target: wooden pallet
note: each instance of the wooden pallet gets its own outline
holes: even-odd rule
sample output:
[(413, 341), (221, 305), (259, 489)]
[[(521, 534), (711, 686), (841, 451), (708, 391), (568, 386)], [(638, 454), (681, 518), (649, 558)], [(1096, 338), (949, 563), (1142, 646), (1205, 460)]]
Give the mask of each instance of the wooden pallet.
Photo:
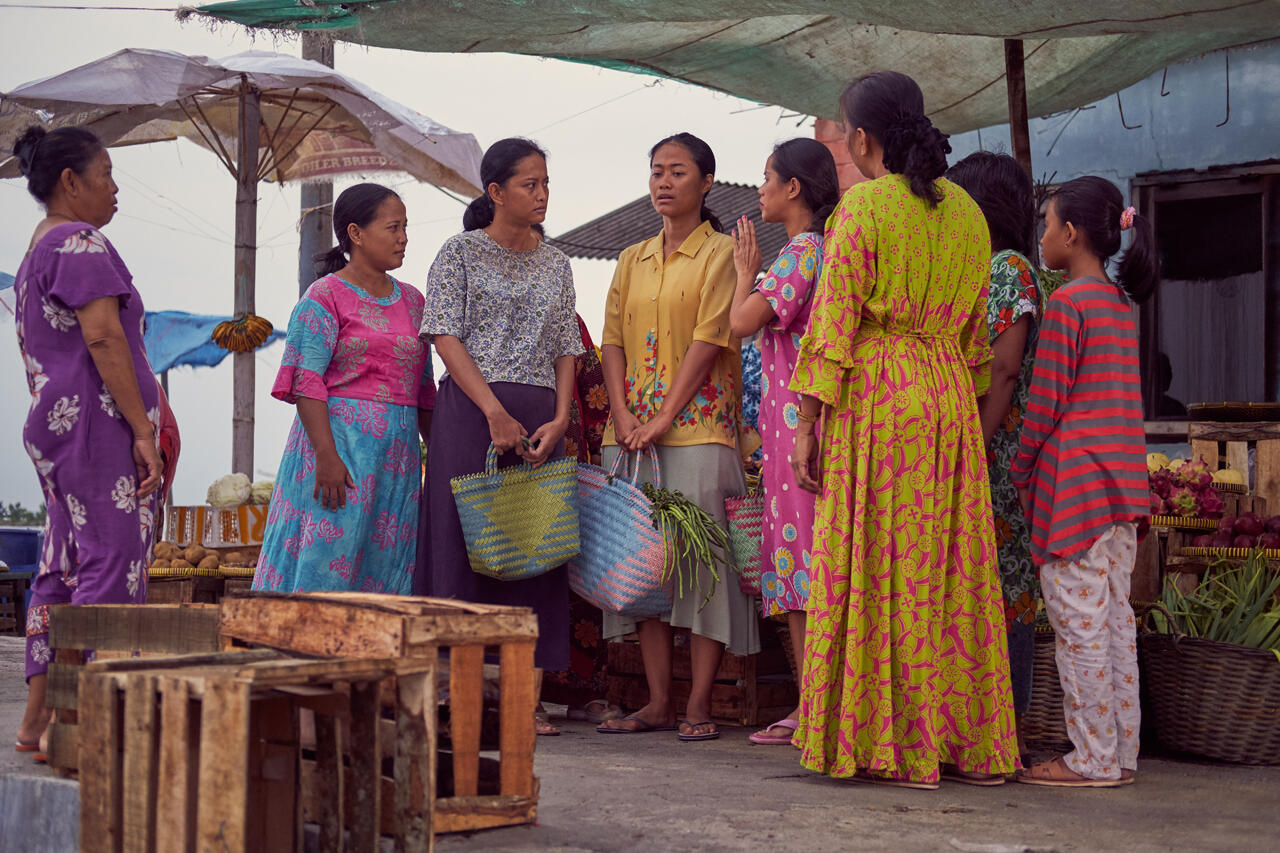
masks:
[(55, 711), (49, 737), (48, 762), (51, 768), (65, 776), (79, 768), (78, 678), (83, 669), (85, 651), (92, 650), (100, 661), (133, 656), (151, 657), (217, 651), (222, 645), (218, 633), (218, 608), (212, 604), (150, 605), (58, 605), (49, 608), (50, 646), (55, 649), (55, 660), (49, 665), (46, 704)]
[(0, 634), (10, 634), (18, 636), (25, 636), (26, 618), (25, 594), (31, 583), (25, 572), (22, 577), (17, 577), (13, 572), (0, 573)]
[[(773, 631), (761, 631), (765, 647), (756, 655), (742, 656), (725, 653), (716, 674), (711, 697), (711, 715), (716, 722), (732, 725), (753, 726), (776, 720), (794, 710), (797, 703), (797, 691), (785, 653), (780, 643), (772, 642)], [(609, 672), (608, 701), (627, 709), (638, 709), (648, 703), (648, 689), (638, 642), (609, 643)], [(691, 686), (691, 666), (687, 629), (675, 629), (676, 640), (672, 662), (672, 697), (677, 715), (685, 712)]]
[[(85, 851), (302, 851), (305, 789), (309, 789), (319, 821), (319, 850), (377, 850), (381, 817), (392, 816), (397, 851), (431, 849), (431, 802), (434, 791), (433, 715), (424, 713), (434, 689), (434, 660), (411, 662), (383, 659), (312, 660), (286, 657), (268, 649), (207, 655), (89, 663), (81, 676), (79, 690), (82, 711), (81, 846)], [(398, 683), (392, 753), (396, 770), (385, 797), (381, 772), (382, 684), (392, 677)], [(314, 756), (304, 763), (303, 714), (314, 718)]]
[[(534, 652), (537, 636), (537, 618), (529, 608), (480, 605), (450, 600), (355, 593), (324, 593), (289, 595), (257, 593), (245, 596), (228, 594), (222, 601), (221, 633), (238, 642), (324, 658), (359, 659), (390, 659), (417, 668), (429, 665), (433, 680), (436, 664), (448, 659), (448, 709), (452, 792), (436, 798), (429, 823), (434, 834), (530, 823), (536, 819), (538, 786), (533, 774), (535, 687)], [(499, 664), (499, 764), (496, 794), (481, 790), (481, 739), (484, 708), (485, 649), (496, 647)], [(421, 707), (423, 719), (398, 716), (395, 742), (427, 738), (433, 767), (436, 761), (436, 683), (396, 683), (399, 707)], [(398, 832), (396, 813), (384, 807), (379, 820), (384, 833)], [(312, 789), (304, 792), (304, 814), (316, 814), (310, 807)], [(395, 762), (395, 779), (402, 770)]]

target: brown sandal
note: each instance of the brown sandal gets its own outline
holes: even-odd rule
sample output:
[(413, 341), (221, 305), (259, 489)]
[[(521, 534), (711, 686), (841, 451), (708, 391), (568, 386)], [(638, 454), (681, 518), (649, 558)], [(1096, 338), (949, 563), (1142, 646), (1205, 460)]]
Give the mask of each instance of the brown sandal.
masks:
[(941, 786), (936, 782), (925, 782), (874, 775), (867, 771), (860, 771), (851, 777), (847, 777), (847, 781), (881, 786), (923, 790), (936, 790)]
[(1088, 788), (1112, 788), (1131, 783), (1123, 779), (1093, 779), (1079, 775), (1069, 768), (1061, 756), (1020, 771), (1016, 777), (1016, 781), (1026, 784), (1055, 787)]
[(998, 774), (986, 774), (963, 771), (956, 764), (940, 764), (940, 771), (941, 778), (959, 783), (983, 787), (993, 787), (1005, 784), (1007, 778)]

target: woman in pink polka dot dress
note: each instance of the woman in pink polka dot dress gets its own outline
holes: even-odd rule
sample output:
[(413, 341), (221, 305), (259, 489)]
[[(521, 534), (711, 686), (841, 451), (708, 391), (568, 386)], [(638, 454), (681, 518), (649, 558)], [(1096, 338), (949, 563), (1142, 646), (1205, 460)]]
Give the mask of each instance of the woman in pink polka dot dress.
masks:
[[(759, 193), (762, 220), (785, 224), (790, 239), (761, 281), (755, 282), (762, 262), (752, 223), (744, 215), (733, 233), (738, 281), (731, 312), (732, 332), (745, 338), (760, 332), (762, 392), (758, 426), (763, 444), (762, 475), (766, 504), (763, 534), (762, 610), (766, 617), (786, 618), (796, 659), (802, 662), (814, 519), (815, 496), (798, 488), (790, 460), (799, 414), (800, 396), (787, 387), (796, 363), (799, 342), (809, 318), (810, 296), (822, 266), (824, 224), (839, 198), (837, 171), (830, 150), (814, 139), (798, 138), (779, 144), (767, 161)], [(798, 724), (795, 712), (749, 738), (759, 745), (787, 745)]]

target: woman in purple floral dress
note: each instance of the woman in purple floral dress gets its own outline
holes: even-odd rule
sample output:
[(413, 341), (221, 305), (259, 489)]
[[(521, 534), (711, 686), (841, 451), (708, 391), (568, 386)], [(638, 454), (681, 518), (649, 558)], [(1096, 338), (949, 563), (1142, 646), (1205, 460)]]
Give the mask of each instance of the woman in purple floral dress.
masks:
[(44, 702), (51, 651), (48, 642), (48, 605), (56, 604), (142, 603), (146, 595), (146, 568), (151, 550), (156, 497), (162, 467), (157, 445), (158, 387), (143, 347), (144, 308), (126, 265), (99, 230), (114, 218), (117, 187), (111, 177), (111, 158), (90, 131), (66, 127), (49, 133), (33, 126), (18, 141), (13, 150), (30, 191), (46, 210), (16, 275), (16, 327), (32, 400), (24, 431), (24, 444), (38, 472), (48, 512), (45, 542), (27, 616), (26, 673), (29, 686), (28, 705), (17, 733), (17, 750), (36, 751), (49, 718)]
[(283, 592), (352, 590), (405, 594), (412, 593), (421, 488), (420, 433), (425, 435), (436, 396), (428, 346), (417, 338), (425, 301), (418, 291), (393, 279), (387, 271), (401, 266), (407, 242), (405, 205), (391, 189), (367, 182), (345, 189), (334, 204), (333, 219), (337, 245), (321, 262), (322, 277), (311, 285), (294, 310), (289, 324), (284, 357), (271, 394), (298, 407), (279, 468), (253, 588)]

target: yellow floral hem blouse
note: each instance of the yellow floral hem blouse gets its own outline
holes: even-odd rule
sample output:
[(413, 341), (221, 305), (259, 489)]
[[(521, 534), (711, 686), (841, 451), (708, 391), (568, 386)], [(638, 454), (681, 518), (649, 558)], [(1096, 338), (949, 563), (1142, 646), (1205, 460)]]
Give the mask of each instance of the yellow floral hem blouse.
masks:
[[(740, 341), (731, 334), (729, 316), (736, 281), (732, 240), (704, 222), (663, 262), (663, 233), (622, 251), (607, 299), (603, 344), (622, 347), (627, 363), (624, 390), (628, 409), (644, 424), (660, 410), (666, 390), (674, 380), (690, 345), (697, 340), (723, 347), (701, 388), (673, 421), (673, 425), (657, 442), (666, 446), (681, 446), (714, 443), (736, 446), (741, 425), (741, 366)], [(606, 445), (617, 444), (611, 420), (602, 439)]]

